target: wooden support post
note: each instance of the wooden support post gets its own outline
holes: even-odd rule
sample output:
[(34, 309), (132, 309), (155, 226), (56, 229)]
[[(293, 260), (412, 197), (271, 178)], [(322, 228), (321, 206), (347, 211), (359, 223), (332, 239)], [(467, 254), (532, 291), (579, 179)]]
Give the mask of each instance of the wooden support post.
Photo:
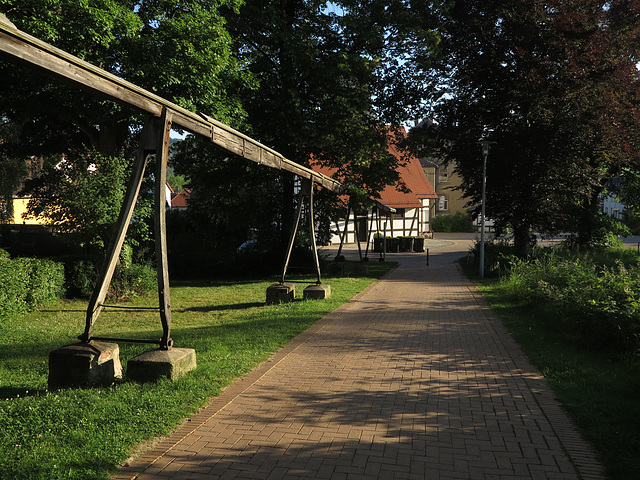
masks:
[(281, 284), (285, 284), (285, 278), (288, 265), (293, 248), (294, 243), (301, 216), (304, 194), (303, 196), (304, 187), (305, 183), (302, 183), (300, 192), (298, 196), (298, 203), (296, 217), (295, 222), (292, 229), (289, 243), (287, 253), (285, 259), (281, 280)]
[(368, 261), (368, 255), (369, 251), (372, 232), (374, 224), (374, 215), (373, 210), (372, 208), (371, 214), (371, 218), (369, 223), (369, 227), (367, 233), (367, 240), (364, 257), (365, 261)]
[(171, 316), (166, 237), (166, 176), (171, 127), (171, 112), (165, 108), (160, 119), (149, 118), (143, 130), (130, 181), (111, 242), (108, 249), (106, 259), (87, 309), (85, 331), (79, 338), (84, 342), (89, 342), (92, 337), (92, 328), (100, 313), (114, 273), (140, 190), (149, 153), (156, 152), (155, 191), (155, 235), (159, 309), (163, 333), (159, 343), (161, 349), (170, 349), (173, 342), (170, 337)]
[(315, 222), (313, 206), (314, 200), (313, 196), (314, 182), (312, 177), (309, 182), (309, 194), (308, 198), (309, 204), (309, 224), (310, 234), (312, 245), (312, 251), (315, 263), (317, 275), (317, 283), (318, 285), (322, 284), (321, 274), (321, 270), (319, 260), (317, 247), (315, 235)]
[(359, 259), (361, 262), (363, 261), (361, 245), (360, 239), (360, 235), (358, 223), (357, 211), (354, 207), (354, 234), (357, 245), (359, 257)]
[(154, 218), (158, 292), (160, 317), (163, 330), (163, 335), (160, 341), (160, 348), (165, 350), (171, 348), (173, 342), (170, 336), (171, 316), (167, 250), (166, 225), (166, 186), (168, 155), (172, 120), (171, 112), (164, 108), (161, 120), (161, 124), (158, 130), (156, 153), (155, 192), (155, 213)]
[(344, 243), (348, 234), (348, 228), (349, 218), (351, 214), (351, 209), (350, 204), (347, 209), (347, 213), (345, 221), (344, 229), (342, 234), (338, 251), (334, 260), (339, 261)]
[[(417, 219), (422, 207), (415, 209), (415, 213), (412, 219), (411, 224), (409, 231), (409, 235), (407, 236), (412, 236), (413, 229)], [(419, 234), (419, 224), (420, 222), (418, 220), (418, 227), (416, 231), (416, 236), (420, 235)]]
[(147, 160), (148, 154), (155, 149), (156, 139), (156, 129), (153, 117), (148, 117), (141, 135), (140, 144), (134, 163), (132, 172), (125, 196), (116, 225), (116, 229), (111, 239), (105, 260), (87, 309), (85, 331), (78, 339), (88, 343), (91, 339), (93, 326), (100, 313), (113, 276), (126, 235), (133, 213), (142, 182)]

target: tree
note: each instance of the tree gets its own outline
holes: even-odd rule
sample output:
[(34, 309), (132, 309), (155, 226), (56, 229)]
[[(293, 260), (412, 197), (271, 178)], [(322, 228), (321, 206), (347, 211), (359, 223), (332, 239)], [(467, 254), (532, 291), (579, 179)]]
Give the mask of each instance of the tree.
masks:
[(11, 124), (3, 123), (0, 127), (0, 224), (12, 221), (14, 216), (13, 205), (13, 196), (26, 178), (28, 173), (26, 162), (17, 156), (11, 147), (11, 143), (5, 140), (11, 138), (14, 134)]
[(450, 21), (443, 36), (443, 47), (448, 63), (442, 64), (444, 95), (436, 111), (445, 159), (455, 162), (463, 180), (464, 192), (476, 206), (480, 201), (482, 182), (482, 160), (477, 140), (488, 134), (496, 143), (489, 154), (486, 213), (500, 226), (513, 228), (516, 250), (525, 255), (532, 245), (532, 229), (552, 231), (567, 227), (580, 233), (579, 240), (586, 245), (591, 239), (598, 196), (621, 168), (638, 162), (638, 141), (633, 134), (640, 127), (637, 105), (640, 84), (635, 63), (638, 58), (638, 18), (640, 7), (637, 2), (584, 0), (544, 2), (537, 0), (511, 2), (503, 0), (481, 1), (458, 1), (450, 11)]
[[(164, 0), (135, 1), (127, 0), (102, 0), (95, 2), (79, 2), (72, 0), (51, 0), (45, 3), (39, 0), (0, 0), (0, 8), (17, 27), (87, 61), (189, 109), (202, 111), (223, 121), (230, 121), (244, 116), (238, 98), (232, 91), (250, 83), (249, 77), (241, 71), (231, 53), (229, 36), (224, 27), (225, 20), (219, 12), (220, 7), (237, 8), (237, 1), (186, 0), (178, 3)], [(62, 151), (66, 148), (83, 145), (106, 154), (115, 154), (128, 145), (140, 124), (140, 117), (130, 109), (80, 92), (7, 63), (0, 63), (0, 73), (3, 77), (0, 111), (4, 117), (23, 127), (23, 142), (29, 150), (29, 155)]]
[(627, 208), (635, 212), (636, 215), (640, 215), (640, 172), (636, 171), (627, 170), (623, 172), (621, 179), (621, 185), (617, 193)]
[[(26, 182), (26, 191), (31, 197), (28, 206), (28, 212), (31, 217), (42, 219), (44, 223), (51, 225), (56, 233), (74, 233), (78, 238), (78, 243), (83, 246), (101, 249), (107, 245), (124, 197), (130, 164), (129, 160), (121, 156), (106, 156), (96, 152), (88, 153), (83, 150), (79, 152), (71, 152), (61, 157), (50, 157), (45, 160), (42, 174), (37, 178)], [(148, 239), (149, 230), (145, 221), (138, 221), (140, 217), (148, 217), (151, 210), (150, 199), (141, 199), (136, 219), (130, 227), (129, 243), (135, 243)]]
[[(20, 29), (189, 109), (202, 111), (227, 123), (240, 124), (244, 115), (237, 92), (251, 87), (251, 75), (242, 70), (233, 56), (220, 8), (237, 9), (238, 1), (187, 0), (176, 2), (164, 0), (101, 0), (79, 2), (75, 0), (0, 0), (0, 9)], [(32, 184), (32, 213), (47, 215), (47, 221), (65, 231), (97, 228), (90, 237), (103, 239), (107, 223), (115, 220), (119, 208), (118, 195), (127, 180), (121, 169), (126, 167), (122, 157), (132, 158), (143, 119), (140, 114), (127, 107), (81, 92), (76, 88), (39, 75), (26, 68), (0, 61), (0, 118), (17, 132), (4, 146), (12, 148), (16, 159), (34, 156), (50, 158), (56, 165), (63, 156), (72, 165), (73, 181), (69, 183), (63, 172), (49, 169), (39, 181)], [(81, 163), (99, 157), (99, 173), (88, 176)], [(113, 184), (105, 195), (96, 194), (92, 199), (86, 188), (104, 189), (110, 174)], [(77, 199), (71, 192), (82, 194)]]
[[(397, 125), (414, 116), (423, 99), (426, 70), (437, 41), (434, 7), (438, 2), (427, 2), (418, 6), (403, 0), (369, 2), (301, 0), (270, 2), (263, 0), (248, 0), (237, 15), (229, 15), (229, 30), (236, 41), (237, 55), (258, 80), (261, 87), (244, 100), (251, 134), (298, 163), (307, 164), (312, 157), (318, 163), (334, 168), (355, 199), (368, 198), (397, 180), (395, 159), (387, 154), (385, 124)], [(286, 176), (273, 184), (282, 195), (282, 239), (287, 241), (293, 214), (292, 179)]]

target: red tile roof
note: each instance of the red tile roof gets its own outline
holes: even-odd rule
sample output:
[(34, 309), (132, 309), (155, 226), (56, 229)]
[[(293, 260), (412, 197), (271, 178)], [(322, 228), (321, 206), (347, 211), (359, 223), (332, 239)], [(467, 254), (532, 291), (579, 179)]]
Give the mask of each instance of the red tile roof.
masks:
[(183, 189), (171, 199), (171, 206), (174, 208), (178, 207), (179, 208), (186, 208), (188, 203), (188, 199), (190, 198), (190, 192)]
[[(390, 141), (388, 149), (389, 153), (398, 159), (402, 163), (398, 168), (399, 177), (410, 191), (404, 192), (398, 190), (397, 185), (387, 186), (380, 194), (379, 202), (388, 207), (395, 208), (414, 208), (422, 206), (421, 199), (437, 199), (438, 197), (426, 176), (418, 158), (413, 155), (409, 156), (404, 156), (396, 144)], [(328, 168), (316, 165), (312, 165), (313, 169), (330, 176), (336, 171)], [(406, 130), (401, 126), (400, 134), (405, 138), (407, 137)]]

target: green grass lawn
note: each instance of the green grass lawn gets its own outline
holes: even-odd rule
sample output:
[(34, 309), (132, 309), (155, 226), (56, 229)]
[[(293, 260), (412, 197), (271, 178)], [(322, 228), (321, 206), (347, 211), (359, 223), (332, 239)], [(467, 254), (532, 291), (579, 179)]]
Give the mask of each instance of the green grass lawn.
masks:
[(478, 287), (493, 309), (500, 317), (528, 357), (547, 379), (557, 398), (573, 418), (586, 439), (590, 441), (598, 451), (610, 477), (615, 480), (637, 480), (640, 470), (640, 375), (637, 358), (633, 356), (593, 351), (578, 344), (571, 336), (558, 330), (557, 325), (560, 321), (557, 309), (547, 308), (543, 305), (520, 307), (508, 299), (499, 283), (488, 281), (478, 282)]
[[(301, 332), (375, 281), (394, 264), (369, 263), (369, 275), (362, 277), (348, 276), (324, 278), (324, 282), (332, 287), (331, 298), (321, 301), (298, 301), (288, 304), (266, 306), (266, 289), (273, 281), (208, 281), (178, 283), (172, 286), (172, 336), (176, 347), (195, 348), (198, 368), (176, 381), (140, 384), (124, 381), (109, 387), (47, 390), (48, 356), (50, 351), (76, 341), (76, 337), (84, 331), (85, 301), (65, 301), (14, 319), (0, 319), (0, 480), (106, 479), (129, 456), (135, 446), (156, 436), (168, 434), (186, 417), (195, 412), (236, 378), (248, 372)], [(94, 325), (94, 335), (153, 339), (162, 336), (158, 312), (145, 311), (106, 310)], [(120, 357), (126, 372), (126, 360), (148, 349), (148, 345), (120, 343)], [(137, 299), (128, 305), (156, 306), (156, 299)], [(297, 285), (298, 297), (305, 285)]]

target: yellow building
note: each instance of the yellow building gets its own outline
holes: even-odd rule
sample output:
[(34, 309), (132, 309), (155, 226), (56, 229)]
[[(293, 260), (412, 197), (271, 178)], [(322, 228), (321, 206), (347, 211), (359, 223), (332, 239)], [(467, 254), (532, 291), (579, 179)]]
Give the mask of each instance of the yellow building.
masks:
[(437, 159), (430, 158), (421, 158), (420, 162), (430, 182), (433, 185), (438, 198), (435, 215), (441, 215), (463, 213), (467, 212), (466, 204), (468, 200), (462, 196), (462, 192), (456, 189), (461, 185), (461, 178), (455, 171), (455, 166), (450, 163), (446, 165)]
[(42, 222), (35, 218), (29, 218), (27, 219), (23, 218), (23, 214), (27, 212), (27, 205), (30, 197), (13, 197), (13, 219), (9, 223), (17, 224), (36, 225), (42, 225)]

